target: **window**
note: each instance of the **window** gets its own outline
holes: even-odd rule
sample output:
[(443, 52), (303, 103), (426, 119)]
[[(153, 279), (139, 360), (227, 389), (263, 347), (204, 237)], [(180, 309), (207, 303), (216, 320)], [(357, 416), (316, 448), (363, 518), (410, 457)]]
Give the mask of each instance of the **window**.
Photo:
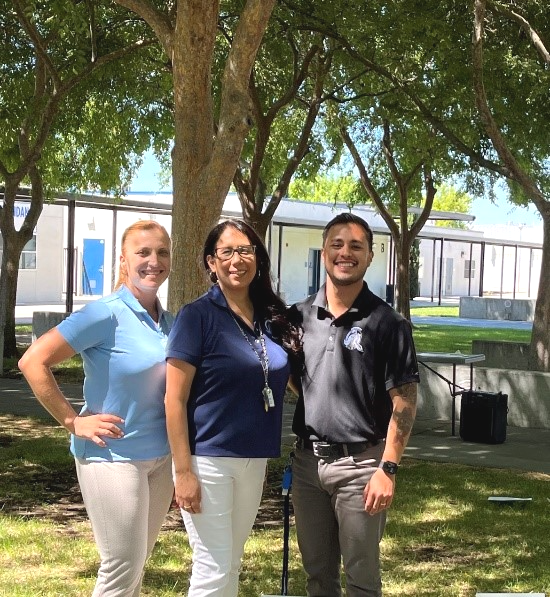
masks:
[(475, 261), (473, 260), (465, 260), (464, 265), (464, 278), (468, 279), (472, 279), (475, 278)]
[[(34, 234), (31, 240), (26, 243), (21, 254), (19, 262), (19, 269), (23, 269), (28, 270), (36, 269), (36, 234)], [(3, 240), (0, 235), (0, 263), (1, 261), (2, 254), (3, 248)]]
[(21, 254), (19, 264), (19, 269), (36, 269), (36, 235), (34, 234), (31, 240), (26, 243)]

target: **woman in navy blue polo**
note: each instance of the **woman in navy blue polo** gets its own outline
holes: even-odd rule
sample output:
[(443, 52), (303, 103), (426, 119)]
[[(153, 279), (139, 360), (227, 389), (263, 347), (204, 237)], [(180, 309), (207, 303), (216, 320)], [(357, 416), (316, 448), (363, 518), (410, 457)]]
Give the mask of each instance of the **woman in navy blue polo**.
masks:
[(193, 565), (188, 596), (237, 596), (240, 564), (246, 540), (250, 533), (260, 502), (267, 460), (280, 454), (283, 398), (289, 375), (288, 352), (299, 348), (298, 334), (286, 318), (284, 304), (272, 288), (269, 257), (263, 244), (252, 228), (240, 220), (219, 223), (210, 233), (203, 248), (203, 263), (214, 284), (207, 293), (180, 310), (168, 340), (166, 408), (168, 433), (173, 459), (175, 494), (193, 550)]

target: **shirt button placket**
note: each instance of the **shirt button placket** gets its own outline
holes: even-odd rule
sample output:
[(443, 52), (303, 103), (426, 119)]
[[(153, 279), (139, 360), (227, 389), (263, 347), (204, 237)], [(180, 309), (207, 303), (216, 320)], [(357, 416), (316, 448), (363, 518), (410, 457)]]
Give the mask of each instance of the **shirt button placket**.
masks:
[(334, 350), (335, 341), (336, 337), (336, 330), (333, 324), (331, 324), (328, 331), (329, 335), (328, 336), (327, 347), (327, 351), (329, 352), (333, 352)]

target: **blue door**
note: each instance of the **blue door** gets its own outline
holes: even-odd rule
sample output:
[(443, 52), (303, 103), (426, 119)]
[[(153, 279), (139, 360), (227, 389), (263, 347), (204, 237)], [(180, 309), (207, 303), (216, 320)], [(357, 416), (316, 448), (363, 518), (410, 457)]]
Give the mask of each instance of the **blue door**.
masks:
[(105, 241), (102, 239), (83, 239), (83, 246), (82, 288), (84, 295), (96, 295), (103, 296), (104, 274), (104, 251)]

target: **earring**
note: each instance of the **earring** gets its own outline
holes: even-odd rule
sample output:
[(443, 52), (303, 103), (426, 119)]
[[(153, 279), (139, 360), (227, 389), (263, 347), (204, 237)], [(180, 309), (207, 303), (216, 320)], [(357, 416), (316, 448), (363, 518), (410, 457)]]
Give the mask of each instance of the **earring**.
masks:
[(210, 281), (214, 284), (216, 284), (218, 280), (217, 274), (213, 271), (210, 270), (209, 275)]

